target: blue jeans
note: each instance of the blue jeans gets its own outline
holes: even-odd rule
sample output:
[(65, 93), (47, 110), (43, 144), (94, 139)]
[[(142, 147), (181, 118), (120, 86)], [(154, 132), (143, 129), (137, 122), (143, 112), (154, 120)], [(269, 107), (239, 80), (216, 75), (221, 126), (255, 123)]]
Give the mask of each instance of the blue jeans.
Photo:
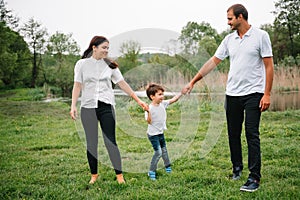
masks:
[(259, 128), (261, 113), (259, 106), (260, 101), (263, 95), (264, 94), (258, 93), (248, 94), (250, 95), (240, 96), (230, 96), (226, 95), (226, 100), (225, 104), (227, 123), (231, 160), (233, 167), (233, 169), (238, 168), (243, 169), (242, 152), (241, 137), (242, 125), (245, 120), (245, 130), (246, 138), (248, 146), (248, 167), (250, 172), (249, 177), (260, 180), (261, 176), (261, 152), (260, 147)]
[(165, 167), (169, 167), (171, 165), (168, 154), (165, 141), (164, 134), (158, 134), (160, 135), (156, 135), (152, 136), (148, 135), (148, 138), (150, 141), (154, 150), (154, 154), (152, 158), (149, 171), (156, 171), (159, 160), (162, 157)]

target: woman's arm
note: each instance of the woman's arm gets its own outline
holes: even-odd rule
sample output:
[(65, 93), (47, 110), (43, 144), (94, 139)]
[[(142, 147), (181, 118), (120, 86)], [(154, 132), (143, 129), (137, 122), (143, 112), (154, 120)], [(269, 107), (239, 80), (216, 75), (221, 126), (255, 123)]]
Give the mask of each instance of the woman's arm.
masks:
[(77, 111), (76, 104), (81, 91), (82, 84), (78, 82), (74, 82), (72, 94), (72, 98), (71, 109), (70, 114), (73, 120), (75, 120), (77, 117), (78, 112)]
[(145, 110), (149, 109), (148, 108), (148, 105), (144, 102), (141, 100), (140, 99), (134, 92), (132, 89), (125, 80), (123, 80), (117, 83), (122, 90), (131, 97)]

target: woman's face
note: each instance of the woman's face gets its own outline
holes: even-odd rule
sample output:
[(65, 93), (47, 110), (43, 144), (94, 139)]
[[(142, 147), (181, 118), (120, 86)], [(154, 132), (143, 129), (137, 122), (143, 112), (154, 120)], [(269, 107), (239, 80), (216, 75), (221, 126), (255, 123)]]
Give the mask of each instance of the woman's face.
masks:
[(101, 59), (106, 58), (108, 54), (109, 44), (108, 42), (105, 42), (101, 43), (101, 44), (97, 46), (93, 46), (93, 57), (96, 59)]

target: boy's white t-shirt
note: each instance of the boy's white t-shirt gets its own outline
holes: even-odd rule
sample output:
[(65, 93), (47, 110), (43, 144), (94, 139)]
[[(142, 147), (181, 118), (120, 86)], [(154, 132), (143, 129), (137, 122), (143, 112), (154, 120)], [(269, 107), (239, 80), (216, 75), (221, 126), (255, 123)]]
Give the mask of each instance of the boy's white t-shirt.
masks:
[[(167, 114), (166, 113), (166, 108), (167, 108), (169, 104), (169, 100), (164, 100), (157, 106), (155, 106), (151, 104), (149, 106), (149, 111), (151, 115), (151, 124), (148, 124), (147, 133), (147, 134), (151, 136), (156, 135), (162, 134), (167, 128), (166, 125)], [(147, 121), (148, 116), (148, 112), (145, 112), (145, 118)]]

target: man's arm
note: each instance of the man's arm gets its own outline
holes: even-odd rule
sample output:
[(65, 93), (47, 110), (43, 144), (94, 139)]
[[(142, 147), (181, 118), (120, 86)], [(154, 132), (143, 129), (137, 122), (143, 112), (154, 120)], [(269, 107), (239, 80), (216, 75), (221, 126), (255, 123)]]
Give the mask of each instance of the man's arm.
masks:
[(260, 102), (260, 105), (261, 111), (264, 111), (268, 109), (270, 105), (270, 99), (272, 86), (273, 82), (274, 70), (273, 58), (271, 57), (265, 57), (264, 59), (263, 57), (264, 66), (265, 64), (266, 78), (265, 89), (264, 94)]
[(193, 78), (182, 90), (182, 94), (190, 93), (193, 88), (194, 84), (200, 80), (217, 66), (222, 60), (214, 56), (213, 56), (204, 64), (198, 72)]

